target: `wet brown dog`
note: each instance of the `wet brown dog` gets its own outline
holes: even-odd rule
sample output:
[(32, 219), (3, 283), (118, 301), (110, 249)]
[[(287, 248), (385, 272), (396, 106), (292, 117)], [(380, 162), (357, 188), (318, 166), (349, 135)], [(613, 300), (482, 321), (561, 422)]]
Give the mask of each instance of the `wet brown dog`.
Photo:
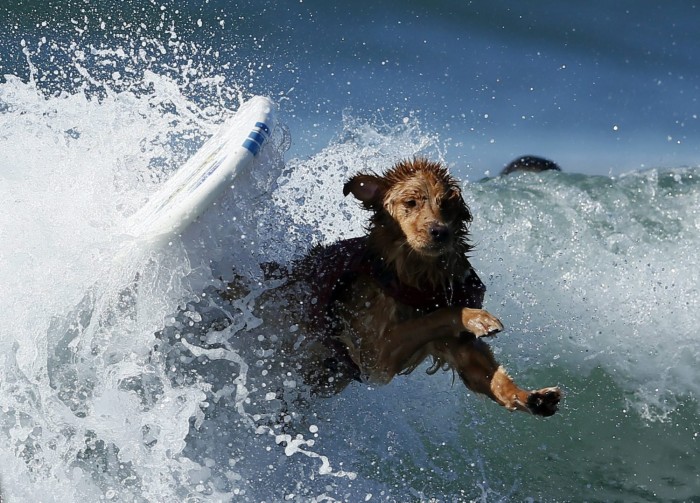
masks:
[(457, 183), (440, 164), (420, 158), (399, 163), (382, 176), (371, 173), (361, 173), (351, 178), (344, 186), (345, 195), (352, 194), (372, 213), (366, 236), (315, 249), (296, 265), (285, 288), (290, 303), (283, 307), (271, 304), (261, 306), (269, 312), (290, 312), (289, 306), (300, 306), (303, 314), (299, 321), (302, 329), (284, 351), (293, 354), (298, 369), (318, 393), (337, 393), (354, 379), (379, 384), (388, 383), (395, 375), (409, 373), (428, 357), (432, 358), (431, 374), (441, 369), (453, 369), (469, 389), (487, 396), (508, 409), (549, 416), (556, 412), (561, 394), (557, 387), (528, 391), (519, 388), (497, 362), (482, 337), (494, 335), (503, 328), (499, 320), (481, 308), (485, 289), (465, 255), (470, 251), (467, 227), (472, 218)]

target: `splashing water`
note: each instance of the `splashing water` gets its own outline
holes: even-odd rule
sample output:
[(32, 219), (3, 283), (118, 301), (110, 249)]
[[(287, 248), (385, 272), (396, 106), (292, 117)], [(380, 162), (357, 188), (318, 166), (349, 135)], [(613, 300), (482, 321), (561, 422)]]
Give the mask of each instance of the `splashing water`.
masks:
[[(698, 457), (698, 350), (697, 340), (700, 171), (696, 168), (650, 170), (615, 178), (552, 173), (493, 179), (463, 185), (473, 213), (474, 264), (489, 289), (486, 307), (504, 320), (508, 331), (492, 343), (498, 357), (525, 386), (564, 385), (566, 395), (561, 414), (545, 422), (509, 413), (453, 384), (449, 373), (428, 377), (419, 371), (376, 390), (356, 383), (339, 396), (296, 403), (288, 398), (303, 392), (303, 385), (276, 354), (276, 334), (255, 316), (256, 298), (272, 285), (261, 278), (257, 264), (269, 260), (286, 264), (313, 244), (361, 234), (364, 222), (362, 210), (342, 197), (342, 182), (357, 169), (382, 169), (401, 158), (422, 154), (441, 160), (446, 146), (411, 117), (397, 125), (377, 125), (347, 117), (341, 134), (313, 158), (281, 161), (288, 141), (282, 127), (252, 172), (236, 180), (233, 190), (165, 251), (135, 253), (115, 267), (115, 252), (130, 245), (125, 222), (246, 95), (208, 70), (168, 74), (137, 49), (48, 44), (42, 50), (65, 54), (65, 81), (79, 80), (70, 88), (50, 78), (25, 45), (31, 78), (7, 77), (0, 87), (0, 195), (4, 201), (0, 219), (0, 300), (6, 311), (0, 335), (4, 351), (0, 357), (0, 443), (2, 492), (12, 501), (395, 501), (570, 500), (575, 493), (586, 499), (688, 499), (700, 493), (695, 462)], [(247, 293), (229, 303), (218, 294), (234, 268), (249, 279)], [(201, 93), (221, 97), (199, 106)], [(93, 68), (110, 68), (109, 74), (95, 75)], [(154, 42), (150, 51), (172, 50)]]

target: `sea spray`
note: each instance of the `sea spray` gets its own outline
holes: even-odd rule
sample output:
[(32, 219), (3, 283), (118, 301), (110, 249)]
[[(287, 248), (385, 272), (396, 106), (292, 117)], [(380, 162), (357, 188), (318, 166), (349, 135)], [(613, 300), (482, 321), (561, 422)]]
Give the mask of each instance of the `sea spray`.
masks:
[[(583, 370), (600, 365), (620, 377), (620, 385), (635, 394), (630, 405), (644, 410), (649, 417), (661, 419), (672, 410), (678, 395), (698, 396), (698, 379), (677, 369), (684, 366), (681, 362), (700, 358), (700, 351), (694, 343), (698, 293), (698, 260), (694, 248), (698, 240), (700, 174), (696, 168), (678, 170), (649, 170), (613, 178), (554, 173), (489, 181), (475, 186), (475, 240), (479, 246), (475, 258), (478, 269), (494, 277), (489, 296), (510, 314), (517, 329), (533, 334), (550, 328), (564, 344), (558, 356)], [(528, 343), (536, 352), (546, 348), (536, 337)], [(561, 320), (562, 311), (568, 315), (568, 320)]]
[[(342, 182), (358, 169), (382, 170), (399, 159), (419, 154), (442, 160), (451, 144), (412, 118), (395, 125), (346, 118), (343, 131), (315, 156), (283, 161), (287, 139), (282, 128), (254, 172), (236, 181), (228, 195), (164, 252), (139, 254), (114, 269), (112, 257), (130, 242), (124, 228), (126, 220), (202, 142), (234, 106), (206, 108), (181, 91), (183, 83), (154, 68), (120, 88), (127, 71), (94, 78), (101, 57), (121, 58), (119, 49), (99, 49), (86, 74), (70, 69), (88, 87), (46, 93), (40, 65), (31, 81), (9, 77), (0, 86), (1, 196), (1, 301), (7, 312), (0, 335), (5, 350), (0, 358), (2, 490), (9, 500), (262, 501), (352, 501), (532, 499), (563, 502), (578, 494), (587, 499), (690, 499), (698, 494), (697, 323), (698, 169), (652, 169), (619, 177), (590, 177), (567, 173), (527, 174), (463, 184), (472, 211), (473, 264), (488, 287), (486, 306), (506, 323), (507, 331), (490, 342), (498, 357), (525, 386), (561, 384), (566, 393), (560, 414), (546, 421), (509, 413), (462, 388), (448, 372), (427, 377), (420, 369), (376, 390), (360, 383), (329, 399), (311, 399), (277, 350), (278, 328), (266, 327), (256, 313), (259, 296), (279, 285), (262, 276), (258, 263), (272, 260), (284, 265), (313, 245), (362, 233), (366, 212), (342, 197)], [(235, 271), (243, 275), (248, 292), (229, 300), (221, 295)], [(467, 179), (463, 166), (450, 166), (456, 176)]]

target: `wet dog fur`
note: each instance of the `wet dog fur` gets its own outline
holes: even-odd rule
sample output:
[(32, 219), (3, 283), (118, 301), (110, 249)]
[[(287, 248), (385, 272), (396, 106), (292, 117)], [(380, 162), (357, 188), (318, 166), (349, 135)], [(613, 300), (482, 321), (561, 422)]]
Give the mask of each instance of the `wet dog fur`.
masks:
[(367, 172), (356, 174), (344, 186), (344, 194), (354, 196), (371, 213), (366, 236), (327, 247), (315, 249), (295, 264), (284, 285), (286, 305), (279, 305), (279, 296), (263, 302), (262, 308), (269, 313), (300, 313), (297, 319), (300, 328), (292, 338), (287, 337), (283, 352), (292, 356), (297, 369), (312, 388), (320, 394), (338, 393), (354, 379), (376, 384), (388, 384), (396, 375), (409, 373), (428, 358), (432, 358), (431, 374), (443, 369), (452, 369), (468, 388), (491, 399), (509, 410), (518, 410), (548, 417), (556, 412), (561, 395), (559, 388), (551, 387), (530, 391), (519, 388), (495, 358), (484, 338), (500, 332), (504, 327), (497, 318), (482, 308), (484, 288), (469, 262), (468, 224), (473, 220), (457, 182), (442, 165), (420, 158), (399, 162), (383, 175)]

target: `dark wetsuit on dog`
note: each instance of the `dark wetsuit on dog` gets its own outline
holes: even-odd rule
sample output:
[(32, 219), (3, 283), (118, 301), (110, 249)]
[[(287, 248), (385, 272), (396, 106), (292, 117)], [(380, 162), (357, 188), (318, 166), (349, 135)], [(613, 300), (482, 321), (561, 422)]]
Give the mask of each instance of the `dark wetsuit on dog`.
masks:
[(485, 287), (476, 273), (471, 267), (464, 278), (456, 278), (450, 286), (444, 289), (418, 289), (400, 283), (394, 272), (386, 268), (381, 258), (377, 256), (369, 249), (367, 237), (360, 237), (337, 242), (328, 246), (314, 248), (308, 257), (297, 265), (296, 271), (311, 287), (310, 325), (323, 336), (323, 341), (336, 356), (325, 362), (328, 369), (341, 373), (360, 381), (360, 370), (350, 356), (347, 347), (335, 337), (340, 329), (331, 314), (333, 304), (345, 291), (354, 280), (362, 275), (372, 278), (386, 294), (402, 304), (427, 313), (443, 307), (455, 307), (482, 308)]

